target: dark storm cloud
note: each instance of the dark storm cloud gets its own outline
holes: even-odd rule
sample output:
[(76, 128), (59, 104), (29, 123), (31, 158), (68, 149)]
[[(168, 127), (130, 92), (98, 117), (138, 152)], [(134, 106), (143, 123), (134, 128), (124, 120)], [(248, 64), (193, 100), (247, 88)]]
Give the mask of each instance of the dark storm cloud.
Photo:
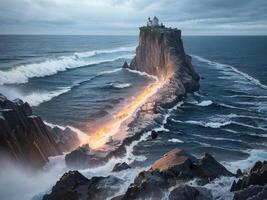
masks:
[(148, 16), (152, 16), (156, 15), (168, 26), (175, 26), (182, 29), (185, 34), (250, 34), (267, 34), (267, 1), (265, 0), (169, 0), (67, 0), (0, 0), (0, 33), (25, 33), (78, 34), (137, 34), (137, 26), (143, 25)]

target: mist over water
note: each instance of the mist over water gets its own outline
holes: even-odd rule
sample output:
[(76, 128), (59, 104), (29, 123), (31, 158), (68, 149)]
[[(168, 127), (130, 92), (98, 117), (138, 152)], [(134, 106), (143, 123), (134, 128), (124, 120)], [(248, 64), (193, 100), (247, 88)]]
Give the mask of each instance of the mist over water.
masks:
[[(200, 86), (200, 91), (189, 95), (174, 107), (168, 110), (163, 110), (161, 123), (155, 128), (159, 133), (159, 137), (154, 140), (149, 139), (150, 132), (145, 132), (140, 140), (134, 142), (128, 146), (126, 155), (122, 158), (112, 159), (106, 164), (98, 168), (82, 170), (81, 173), (88, 177), (113, 175), (122, 179), (118, 195), (123, 193), (136, 175), (142, 170), (146, 168), (163, 154), (176, 147), (184, 149), (190, 153), (199, 157), (205, 152), (209, 152), (230, 170), (234, 172), (237, 167), (245, 170), (251, 167), (255, 161), (267, 159), (267, 128), (266, 124), (267, 108), (267, 68), (266, 48), (267, 42), (266, 37), (183, 37), (185, 49), (192, 56), (195, 69), (201, 75)], [(0, 36), (0, 41), (14, 47), (6, 49), (1, 45), (1, 52), (6, 52), (0, 55), (0, 92), (11, 99), (20, 98), (31, 103), (34, 113), (41, 116), (50, 125), (70, 126), (83, 137), (85, 132), (90, 134), (91, 126), (94, 122), (113, 115), (115, 111), (130, 102), (135, 95), (155, 80), (146, 74), (120, 68), (126, 59), (128, 63), (134, 55), (134, 50), (137, 43), (137, 37), (95, 36)], [(64, 162), (64, 156), (52, 158), (50, 163), (40, 172), (32, 174), (25, 169), (17, 169), (13, 164), (0, 171), (0, 199), (12, 200), (17, 199), (42, 199), (42, 195), (50, 190), (55, 183), (67, 169)], [(232, 195), (229, 191), (230, 184), (233, 180), (225, 177), (212, 181), (207, 187), (211, 189), (215, 197), (224, 195), (224, 199), (231, 199)], [(132, 165), (132, 169), (117, 173), (110, 172), (115, 164), (123, 161)], [(221, 191), (217, 190), (219, 184)]]

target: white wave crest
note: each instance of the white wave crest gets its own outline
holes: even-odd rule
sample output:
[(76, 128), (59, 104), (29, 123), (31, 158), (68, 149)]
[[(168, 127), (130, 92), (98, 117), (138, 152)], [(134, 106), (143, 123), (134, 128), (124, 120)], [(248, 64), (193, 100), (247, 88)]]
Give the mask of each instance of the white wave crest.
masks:
[(65, 93), (69, 92), (71, 89), (71, 87), (65, 87), (57, 88), (56, 90), (52, 91), (38, 91), (32, 92), (28, 94), (23, 94), (19, 91), (13, 88), (10, 88), (2, 86), (1, 88), (0, 86), (0, 93), (2, 93), (8, 98), (13, 100), (14, 99), (19, 98), (26, 102), (27, 102), (32, 106), (38, 106), (42, 103), (49, 101), (54, 98)]
[(189, 120), (184, 122), (191, 124), (198, 125), (211, 128), (218, 128), (229, 125), (233, 122), (232, 121), (220, 122), (207, 122), (197, 121)]
[[(53, 75), (59, 72), (88, 65), (99, 64), (105, 62), (110, 62), (119, 59), (124, 58), (128, 59), (133, 57), (134, 55), (132, 52), (124, 51), (118, 48), (119, 49), (103, 50), (96, 51), (81, 53), (76, 53), (71, 56), (63, 56), (56, 59), (52, 59), (46, 60), (42, 62), (20, 65), (9, 70), (5, 71), (0, 70), (0, 85), (9, 84), (19, 84), (28, 82), (29, 79), (35, 77), (43, 77)], [(107, 56), (103, 56), (100, 54), (104, 52), (110, 54)], [(116, 53), (120, 51), (120, 54)]]
[(176, 138), (173, 138), (168, 140), (169, 142), (178, 143), (183, 143), (185, 142), (181, 140)]
[(201, 101), (201, 102), (196, 104), (196, 105), (205, 107), (213, 104), (214, 103), (210, 100), (203, 100), (205, 101)]
[(148, 73), (135, 70), (129, 69), (130, 68), (125, 68), (126, 70), (132, 73), (138, 74), (142, 76), (146, 76), (147, 77), (155, 80), (158, 81), (158, 78), (156, 76), (148, 74)]
[(113, 86), (115, 88), (121, 89), (130, 87), (132, 85), (129, 83), (122, 83), (120, 84), (111, 84), (111, 86)]
[(234, 72), (240, 75), (248, 80), (254, 84), (264, 89), (267, 89), (267, 85), (265, 85), (262, 83), (257, 79), (245, 73), (230, 65), (220, 63), (212, 61), (209, 60), (196, 55), (190, 55), (194, 58), (202, 62), (204, 62), (210, 65), (218, 68), (222, 70), (230, 69)]

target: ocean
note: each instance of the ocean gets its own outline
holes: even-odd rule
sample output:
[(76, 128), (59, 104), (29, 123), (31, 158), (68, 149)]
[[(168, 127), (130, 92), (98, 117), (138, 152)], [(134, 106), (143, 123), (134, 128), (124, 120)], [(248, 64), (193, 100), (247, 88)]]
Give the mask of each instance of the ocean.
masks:
[[(209, 152), (230, 170), (234, 172), (238, 168), (248, 170), (255, 161), (267, 159), (267, 37), (263, 36), (184, 36), (183, 40), (186, 53), (192, 56), (192, 61), (195, 69), (200, 75), (200, 90), (193, 94), (189, 94), (177, 105), (164, 112), (163, 121), (158, 127), (159, 137), (153, 141), (146, 132), (140, 140), (127, 147), (127, 156), (120, 160), (127, 160), (135, 167), (125, 172), (111, 173), (125, 180), (121, 186), (121, 194), (126, 189), (138, 172), (146, 168), (166, 152), (176, 147), (181, 148), (198, 157), (202, 156), (204, 152)], [(20, 98), (30, 103), (33, 107), (33, 111), (49, 124), (73, 127), (74, 130), (89, 134), (92, 124), (113, 114), (117, 109), (126, 104), (141, 90), (151, 82), (151, 78), (144, 74), (120, 68), (125, 61), (129, 62), (134, 56), (138, 40), (137, 36), (37, 36), (8, 35), (0, 37), (0, 92), (11, 99)], [(65, 170), (64, 159), (60, 156), (52, 159), (46, 170), (33, 179), (16, 174), (13, 181), (17, 182), (18, 192), (14, 197), (18, 195), (23, 199), (40, 199), (43, 193), (49, 191)], [(233, 178), (221, 177), (206, 186), (213, 190), (213, 195), (222, 199), (231, 199), (232, 194), (228, 191)], [(113, 159), (104, 166), (97, 168), (80, 171), (88, 177), (109, 175), (112, 168), (118, 160)], [(47, 180), (37, 184), (36, 180)], [(12, 175), (8, 183), (12, 185)]]

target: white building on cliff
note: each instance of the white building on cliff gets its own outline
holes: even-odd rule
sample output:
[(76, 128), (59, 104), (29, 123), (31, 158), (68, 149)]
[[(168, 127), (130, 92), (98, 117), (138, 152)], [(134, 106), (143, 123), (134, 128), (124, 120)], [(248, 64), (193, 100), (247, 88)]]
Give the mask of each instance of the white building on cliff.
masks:
[(159, 20), (155, 15), (154, 18), (151, 20), (150, 16), (148, 19), (147, 26), (154, 27), (156, 27), (163, 26), (162, 22), (160, 26), (159, 21)]

